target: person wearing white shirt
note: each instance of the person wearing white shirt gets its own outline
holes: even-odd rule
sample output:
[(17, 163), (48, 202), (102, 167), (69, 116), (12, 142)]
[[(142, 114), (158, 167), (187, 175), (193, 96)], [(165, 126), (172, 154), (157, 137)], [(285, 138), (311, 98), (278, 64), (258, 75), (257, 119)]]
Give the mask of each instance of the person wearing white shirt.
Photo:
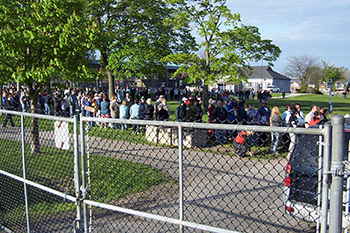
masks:
[(318, 109), (318, 107), (316, 105), (312, 105), (310, 109), (310, 111), (305, 117), (305, 128), (308, 128), (309, 126), (310, 121), (314, 118), (315, 114), (315, 113)]

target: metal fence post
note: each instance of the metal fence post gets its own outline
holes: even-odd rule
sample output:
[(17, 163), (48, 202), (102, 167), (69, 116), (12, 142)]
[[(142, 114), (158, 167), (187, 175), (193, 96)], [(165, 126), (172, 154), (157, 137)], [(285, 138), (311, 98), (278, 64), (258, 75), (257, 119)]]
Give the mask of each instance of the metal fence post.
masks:
[(344, 117), (340, 115), (336, 115), (332, 117), (331, 122), (333, 127), (332, 138), (332, 156), (331, 167), (332, 181), (331, 186), (330, 209), (330, 223), (329, 232), (337, 233), (342, 231), (342, 206), (343, 188), (343, 184), (344, 166), (343, 164), (345, 143), (344, 122)]
[[(86, 176), (87, 172), (86, 163), (86, 151), (85, 134), (84, 121), (80, 120), (80, 129), (81, 149), (81, 168), (82, 194), (82, 200), (86, 200), (88, 196), (87, 184), (87, 180)], [(89, 213), (87, 205), (84, 201), (83, 203), (83, 207), (84, 225), (84, 232), (87, 233), (89, 232)], [(82, 119), (83, 115), (81, 113), (80, 115), (80, 119)]]
[(76, 232), (82, 232), (82, 216), (81, 199), (80, 184), (81, 186), (80, 172), (80, 168), (79, 147), (79, 120), (77, 115), (74, 115), (73, 138), (74, 136), (74, 172), (75, 192), (76, 196), (77, 216), (75, 222)]
[[(183, 205), (184, 201), (183, 194), (183, 130), (180, 124), (178, 127), (178, 139), (179, 157), (179, 219), (181, 223), (183, 221), (184, 210)], [(179, 232), (181, 233), (183, 232), (183, 228), (182, 224), (180, 224), (179, 227)]]
[(324, 145), (323, 162), (323, 172), (322, 187), (321, 218), (321, 233), (327, 233), (327, 226), (328, 204), (329, 180), (330, 159), (331, 157), (331, 146), (332, 140), (331, 142), (332, 136), (331, 125), (328, 121), (325, 125)]
[[(24, 117), (25, 116), (21, 115), (21, 141), (22, 159), (22, 165), (23, 179), (26, 179), (26, 164), (25, 147), (25, 134), (24, 121)], [(29, 233), (30, 231), (30, 224), (29, 211), (29, 207), (27, 191), (27, 185), (26, 183), (22, 183), (24, 184), (24, 192), (25, 206), (26, 218), (27, 232)]]

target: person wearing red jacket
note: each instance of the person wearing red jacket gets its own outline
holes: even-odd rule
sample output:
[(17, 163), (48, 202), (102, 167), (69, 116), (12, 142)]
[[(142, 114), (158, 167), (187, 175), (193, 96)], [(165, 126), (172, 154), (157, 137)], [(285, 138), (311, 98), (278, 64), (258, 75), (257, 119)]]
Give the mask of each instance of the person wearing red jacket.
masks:
[(233, 145), (237, 152), (237, 156), (241, 159), (248, 151), (250, 156), (252, 156), (253, 155), (251, 151), (250, 150), (251, 144), (249, 141), (249, 136), (250, 136), (255, 132), (249, 131), (242, 131), (236, 136), (233, 142)]

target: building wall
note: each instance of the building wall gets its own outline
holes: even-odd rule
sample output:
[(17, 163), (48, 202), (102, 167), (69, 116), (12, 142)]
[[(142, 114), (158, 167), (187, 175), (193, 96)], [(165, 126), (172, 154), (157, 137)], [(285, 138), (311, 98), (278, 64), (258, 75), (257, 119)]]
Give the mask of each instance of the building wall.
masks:
[(290, 87), (290, 80), (276, 80), (278, 79), (274, 80), (274, 81), (273, 85), (280, 88), (281, 92), (284, 91), (287, 93), (290, 93), (291, 92)]

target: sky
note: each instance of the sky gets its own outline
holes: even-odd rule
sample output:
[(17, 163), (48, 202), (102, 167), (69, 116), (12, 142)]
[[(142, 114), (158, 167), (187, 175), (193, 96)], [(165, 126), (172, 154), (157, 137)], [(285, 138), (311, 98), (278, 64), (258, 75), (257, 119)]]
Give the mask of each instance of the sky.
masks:
[[(258, 26), (262, 39), (271, 39), (273, 43), (281, 48), (282, 54), (274, 64), (273, 70), (282, 74), (284, 69), (288, 64), (288, 57), (307, 55), (319, 58), (337, 67), (347, 67), (350, 71), (350, 0), (340, 0), (336, 1), (330, 0), (292, 0), (270, 0), (266, 1), (248, 0), (227, 0), (226, 5), (231, 9), (232, 13), (240, 13), (242, 22), (247, 25)], [(253, 64), (251, 65), (261, 65), (261, 62)], [(268, 65), (265, 61), (262, 65)]]

